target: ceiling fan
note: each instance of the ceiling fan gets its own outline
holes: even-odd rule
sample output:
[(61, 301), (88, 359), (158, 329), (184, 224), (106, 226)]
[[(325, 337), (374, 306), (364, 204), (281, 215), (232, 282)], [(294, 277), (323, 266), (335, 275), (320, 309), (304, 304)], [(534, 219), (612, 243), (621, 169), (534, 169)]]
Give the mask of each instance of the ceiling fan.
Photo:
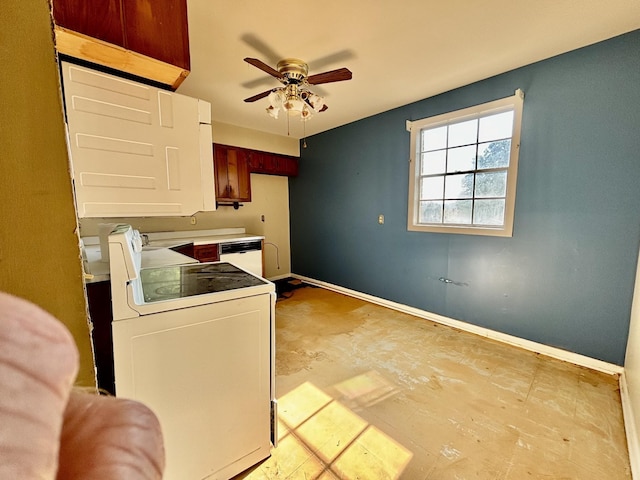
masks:
[(352, 72), (346, 68), (342, 68), (308, 76), (308, 65), (301, 60), (293, 58), (287, 58), (278, 62), (275, 69), (258, 59), (246, 57), (244, 61), (267, 73), (280, 81), (283, 85), (282, 87), (274, 88), (245, 99), (244, 102), (254, 102), (268, 96), (270, 104), (266, 111), (276, 119), (281, 108), (291, 115), (298, 115), (305, 121), (314, 112), (322, 112), (328, 108), (323, 99), (310, 90), (309, 86), (348, 80), (352, 79)]

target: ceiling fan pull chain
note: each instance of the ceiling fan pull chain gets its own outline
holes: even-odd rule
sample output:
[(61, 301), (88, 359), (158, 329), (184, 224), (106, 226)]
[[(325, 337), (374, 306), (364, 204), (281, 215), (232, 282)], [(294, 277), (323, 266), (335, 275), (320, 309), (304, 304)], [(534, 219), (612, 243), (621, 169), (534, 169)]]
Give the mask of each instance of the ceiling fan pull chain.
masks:
[(306, 121), (304, 121), (303, 124), (303, 148), (305, 148), (307, 147), (306, 142)]

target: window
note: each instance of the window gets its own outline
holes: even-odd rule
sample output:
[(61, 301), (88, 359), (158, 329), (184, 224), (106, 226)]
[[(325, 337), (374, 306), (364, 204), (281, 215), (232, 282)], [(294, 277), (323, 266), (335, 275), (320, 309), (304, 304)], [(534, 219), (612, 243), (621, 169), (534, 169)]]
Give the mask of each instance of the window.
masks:
[(407, 123), (411, 133), (411, 158), (409, 196), (408, 229), (414, 231), (507, 236), (512, 236), (521, 119), (524, 94), (518, 89), (514, 96), (453, 112)]

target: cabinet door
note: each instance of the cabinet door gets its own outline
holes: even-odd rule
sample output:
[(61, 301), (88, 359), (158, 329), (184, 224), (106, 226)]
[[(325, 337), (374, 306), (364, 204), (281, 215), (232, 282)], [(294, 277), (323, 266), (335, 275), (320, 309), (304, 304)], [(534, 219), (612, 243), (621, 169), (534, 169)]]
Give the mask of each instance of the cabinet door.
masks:
[(265, 152), (249, 150), (248, 157), (250, 172), (260, 173), (262, 171), (264, 163)]
[(245, 201), (249, 202), (251, 200), (250, 179), (250, 174), (248, 166), (247, 152), (242, 149), (230, 149), (227, 156), (228, 166), (228, 176), (231, 187), (231, 197), (240, 201)]
[(244, 149), (248, 152), (250, 173), (289, 176), (297, 176), (298, 172), (298, 160), (294, 157), (285, 156), (266, 152)]
[(66, 28), (112, 44), (124, 47), (125, 42), (122, 18), (122, 6), (120, 0), (104, 0), (97, 2), (81, 2), (77, 0), (53, 0), (53, 14), (56, 24)]
[(279, 171), (281, 175), (292, 176), (298, 176), (298, 159), (294, 157), (284, 157), (280, 156), (279, 159)]
[(229, 199), (228, 163), (227, 165), (227, 147), (219, 145), (214, 145), (214, 161), (215, 185), (216, 199), (219, 201)]
[(114, 217), (189, 216), (215, 203), (212, 189), (202, 186), (203, 170), (208, 169), (211, 179), (213, 166), (209, 158), (200, 158), (200, 126), (198, 114), (198, 100), (67, 63), (62, 61), (63, 80), (69, 143), (78, 217)]
[(125, 37), (125, 47), (129, 49), (142, 54), (182, 68), (186, 70), (190, 69), (189, 45), (187, 19), (187, 7), (186, 0), (122, 0)]
[(194, 251), (194, 258), (201, 262), (215, 262), (220, 260), (219, 249), (218, 244), (212, 244), (208, 245), (195, 245), (193, 249)]
[(216, 197), (219, 202), (247, 202), (251, 201), (250, 177), (247, 152), (243, 149), (218, 145), (214, 145), (214, 150), (216, 185)]

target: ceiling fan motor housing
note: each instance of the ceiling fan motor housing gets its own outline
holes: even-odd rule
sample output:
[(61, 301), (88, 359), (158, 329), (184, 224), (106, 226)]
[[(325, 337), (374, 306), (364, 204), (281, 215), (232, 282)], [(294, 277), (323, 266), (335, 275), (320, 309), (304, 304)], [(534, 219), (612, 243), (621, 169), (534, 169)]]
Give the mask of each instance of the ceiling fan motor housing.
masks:
[(299, 59), (291, 58), (280, 60), (277, 65), (277, 70), (290, 81), (294, 83), (300, 83), (304, 81), (308, 74), (308, 65)]

